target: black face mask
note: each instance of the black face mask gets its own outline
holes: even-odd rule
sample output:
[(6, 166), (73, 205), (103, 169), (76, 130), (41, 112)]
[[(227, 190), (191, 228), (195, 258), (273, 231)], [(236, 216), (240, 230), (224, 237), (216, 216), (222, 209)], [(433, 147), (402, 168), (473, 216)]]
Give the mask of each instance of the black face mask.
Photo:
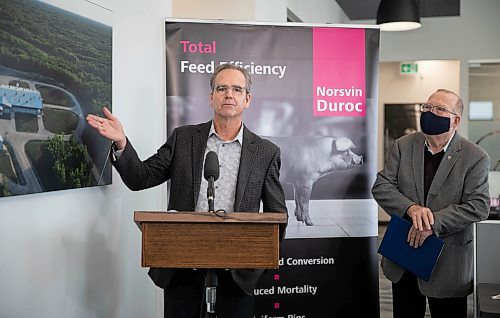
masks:
[(442, 117), (435, 114), (430, 111), (421, 113), (420, 124), (422, 132), (427, 135), (437, 135), (445, 133), (449, 131), (450, 127), (450, 117)]

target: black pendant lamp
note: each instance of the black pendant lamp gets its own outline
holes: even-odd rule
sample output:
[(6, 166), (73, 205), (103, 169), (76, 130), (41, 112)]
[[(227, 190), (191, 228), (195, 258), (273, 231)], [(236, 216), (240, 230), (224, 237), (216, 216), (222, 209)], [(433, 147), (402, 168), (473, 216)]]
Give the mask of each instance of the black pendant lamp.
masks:
[(416, 29), (421, 26), (420, 19), (418, 0), (381, 0), (377, 13), (377, 23), (382, 31), (404, 31)]

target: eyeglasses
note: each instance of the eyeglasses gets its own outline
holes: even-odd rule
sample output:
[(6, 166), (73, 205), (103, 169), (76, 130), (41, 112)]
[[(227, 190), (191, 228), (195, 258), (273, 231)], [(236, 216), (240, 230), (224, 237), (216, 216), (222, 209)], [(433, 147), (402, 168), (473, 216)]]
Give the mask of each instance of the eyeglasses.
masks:
[(240, 96), (244, 94), (244, 90), (245, 92), (247, 88), (235, 85), (230, 86), (224, 85), (219, 85), (214, 88), (215, 92), (219, 94), (226, 94), (230, 89), (232, 93), (232, 94), (236, 96)]
[(447, 114), (448, 113), (452, 114), (453, 115), (457, 116), (459, 115), (455, 113), (450, 111), (445, 107), (447, 106), (437, 105), (433, 105), (428, 103), (424, 103), (420, 105), (420, 111), (422, 112), (426, 112), (430, 111), (434, 113), (439, 116), (442, 116)]

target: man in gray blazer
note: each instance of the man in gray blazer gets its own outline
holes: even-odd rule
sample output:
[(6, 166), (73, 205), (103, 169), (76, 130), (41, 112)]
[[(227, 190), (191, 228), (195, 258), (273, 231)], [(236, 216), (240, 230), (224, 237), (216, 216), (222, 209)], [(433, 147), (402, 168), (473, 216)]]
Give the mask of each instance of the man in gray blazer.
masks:
[(486, 219), (489, 212), (489, 198), (488, 179), (489, 157), (482, 149), (459, 135), (457, 130), (463, 111), (463, 103), (460, 97), (451, 91), (440, 89), (431, 95), (426, 103), (420, 106), (421, 113), (420, 124), (423, 130), (397, 139), (383, 170), (379, 172), (371, 192), (380, 206), (390, 215), (397, 215), (412, 221), (413, 225), (408, 234), (407, 241), (413, 247), (421, 246), (427, 237), (434, 234), (446, 242), (428, 283), (385, 258), (382, 259), (382, 268), (386, 277), (392, 281), (394, 317), (424, 317), (427, 297), (432, 317), (467, 317), (467, 296), (472, 292), (473, 272), (473, 223)]
[[(112, 162), (127, 186), (134, 191), (149, 188), (171, 179), (168, 209), (182, 211), (208, 211), (207, 194), (207, 182), (203, 177), (204, 158), (209, 151), (214, 151), (218, 154), (220, 166), (220, 177), (215, 183), (218, 198), (215, 202), (215, 210), (258, 212), (262, 201), (263, 211), (287, 212), (283, 190), (279, 180), (280, 158), (280, 149), (269, 141), (260, 138), (245, 127), (242, 122), (242, 116), (245, 109), (249, 107), (251, 98), (251, 79), (249, 73), (243, 68), (225, 63), (217, 69), (211, 77), (209, 99), (214, 112), (213, 120), (202, 124), (176, 128), (165, 144), (158, 149), (157, 153), (142, 162), (124, 133), (120, 121), (105, 108), (104, 112), (106, 119), (90, 114), (86, 120), (105, 137), (113, 141), (115, 157)], [(156, 285), (164, 289), (165, 309), (165, 317), (174, 318), (199, 318), (203, 309), (204, 270), (150, 268), (149, 274)], [(216, 313), (219, 318), (228, 318), (253, 317), (253, 291), (263, 271), (259, 270), (220, 270), (218, 274), (219, 285), (217, 289)]]

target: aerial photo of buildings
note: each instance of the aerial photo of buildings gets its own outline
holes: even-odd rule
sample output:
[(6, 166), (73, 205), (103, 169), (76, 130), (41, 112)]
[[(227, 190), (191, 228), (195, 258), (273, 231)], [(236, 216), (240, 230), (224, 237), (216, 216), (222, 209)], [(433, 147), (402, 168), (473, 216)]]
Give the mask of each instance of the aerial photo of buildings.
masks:
[(105, 165), (109, 146), (106, 141), (86, 126), (85, 117), (88, 113), (99, 113), (103, 106), (111, 107), (111, 27), (36, 0), (24, 0), (18, 1), (0, 0), (0, 10), (3, 14), (0, 20), (0, 197), (109, 184), (111, 180), (111, 171), (109, 165)]

